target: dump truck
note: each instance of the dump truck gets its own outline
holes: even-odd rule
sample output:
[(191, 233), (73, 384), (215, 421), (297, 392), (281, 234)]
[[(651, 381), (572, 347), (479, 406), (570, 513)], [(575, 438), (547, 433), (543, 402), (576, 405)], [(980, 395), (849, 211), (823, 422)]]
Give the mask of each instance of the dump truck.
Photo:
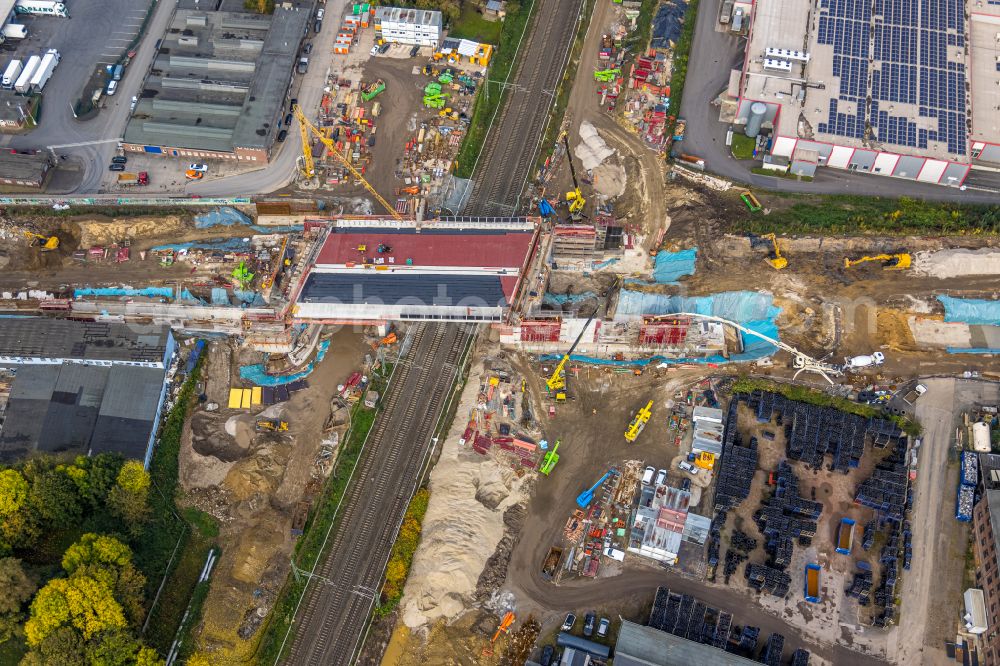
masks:
[(917, 384), (903, 396), (903, 400), (908, 404), (913, 405), (915, 401), (927, 391), (927, 387), (922, 384)]
[(852, 519), (844, 517), (839, 526), (838, 532), (836, 552), (842, 554), (850, 554), (853, 543), (854, 530), (856, 522)]
[(808, 563), (805, 568), (805, 600), (812, 603), (819, 603), (821, 567), (814, 563)]
[(143, 171), (144, 172), (132, 173), (120, 173), (118, 176), (117, 181), (119, 185), (147, 185), (149, 181), (147, 172)]
[(555, 575), (558, 569), (562, 554), (562, 548), (556, 547), (551, 547), (542, 565), (542, 574), (547, 580), (551, 580)]

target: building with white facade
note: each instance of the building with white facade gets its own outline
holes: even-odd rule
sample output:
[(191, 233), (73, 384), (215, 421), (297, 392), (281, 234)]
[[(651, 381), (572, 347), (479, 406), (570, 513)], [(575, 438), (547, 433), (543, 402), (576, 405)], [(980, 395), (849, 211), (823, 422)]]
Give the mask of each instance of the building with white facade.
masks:
[(441, 11), (411, 8), (387, 7), (378, 7), (375, 11), (375, 24), (376, 38), (391, 43), (424, 46), (437, 46), (442, 38), (443, 21)]

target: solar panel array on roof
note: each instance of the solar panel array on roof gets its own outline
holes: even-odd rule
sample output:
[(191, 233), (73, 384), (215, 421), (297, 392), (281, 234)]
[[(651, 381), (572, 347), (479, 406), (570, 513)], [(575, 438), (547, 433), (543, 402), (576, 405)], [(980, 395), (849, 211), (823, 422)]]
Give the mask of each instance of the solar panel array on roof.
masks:
[[(881, 142), (926, 150), (929, 140), (944, 143), (949, 153), (966, 156), (967, 146), (965, 65), (948, 58), (948, 47), (965, 48), (964, 0), (875, 0), (874, 5), (860, 0), (820, 0), (817, 42), (833, 47), (832, 73), (841, 80), (838, 95), (831, 100), (826, 122), (818, 123), (819, 132), (854, 138), (863, 138), (867, 124)], [(936, 119), (936, 129), (923, 129), (907, 116), (892, 113), (891, 102), (916, 105), (920, 117)], [(856, 110), (846, 114), (840, 102), (857, 102)]]

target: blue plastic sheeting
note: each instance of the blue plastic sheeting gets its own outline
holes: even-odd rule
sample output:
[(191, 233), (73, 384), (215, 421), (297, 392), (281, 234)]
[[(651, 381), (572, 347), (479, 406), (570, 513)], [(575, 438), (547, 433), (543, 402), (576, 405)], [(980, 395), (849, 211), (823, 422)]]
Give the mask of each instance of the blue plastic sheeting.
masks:
[(183, 289), (180, 293), (178, 297), (178, 301), (185, 301), (197, 303), (204, 304), (203, 300), (195, 296), (187, 289)]
[(950, 354), (973, 354), (984, 355), (993, 354), (1000, 355), (1000, 349), (984, 348), (959, 348), (949, 347), (946, 351)]
[(161, 251), (172, 250), (178, 252), (182, 250), (198, 249), (215, 250), (223, 252), (234, 252), (249, 253), (251, 249), (251, 245), (249, 241), (241, 238), (228, 238), (212, 240), (163, 245), (152, 248), (153, 251)]
[(557, 306), (562, 306), (568, 303), (577, 303), (591, 299), (596, 298), (596, 293), (589, 291), (578, 294), (554, 294), (546, 292), (543, 298), (545, 304)]
[(774, 320), (781, 310), (773, 305), (772, 294), (745, 291), (735, 292), (722, 292), (708, 296), (692, 297), (647, 293), (621, 289), (615, 316), (621, 315), (638, 317), (644, 315), (660, 315), (684, 312), (722, 317), (743, 324), (765, 320)]
[(276, 225), (272, 226), (268, 225), (250, 225), (251, 228), (261, 234), (272, 234), (287, 233), (300, 232), (304, 230), (304, 224), (294, 224), (290, 225)]
[(654, 282), (662, 284), (675, 284), (681, 277), (694, 274), (697, 254), (697, 248), (674, 252), (668, 252), (662, 251), (656, 254), (655, 263), (652, 275)]
[(959, 322), (974, 325), (1000, 325), (1000, 300), (961, 299), (942, 295), (937, 297), (945, 308), (945, 322)]
[(253, 220), (234, 208), (225, 206), (195, 217), (195, 226), (200, 229), (209, 228), (216, 226), (226, 226), (241, 225), (250, 226)]
[(289, 375), (268, 375), (263, 364), (240, 366), (240, 377), (260, 386), (275, 386), (288, 384), (308, 376), (315, 369), (315, 365), (323, 360), (331, 342), (327, 340), (319, 344), (316, 361), (309, 364), (300, 372)]
[(80, 288), (74, 290), (74, 298), (86, 297), (87, 296), (110, 297), (120, 296), (123, 297), (132, 297), (137, 296), (153, 298), (173, 298), (173, 289), (169, 287), (149, 287), (141, 289), (125, 288)]
[(216, 287), (211, 290), (211, 301), (212, 305), (221, 306), (228, 306), (230, 303), (227, 290), (224, 288)]
[(241, 301), (244, 306), (251, 307), (261, 307), (267, 305), (262, 296), (256, 292), (252, 291), (242, 291), (234, 288), (234, 296)]
[(593, 266), (593, 270), (601, 270), (615, 263), (619, 262), (619, 258), (614, 257)]

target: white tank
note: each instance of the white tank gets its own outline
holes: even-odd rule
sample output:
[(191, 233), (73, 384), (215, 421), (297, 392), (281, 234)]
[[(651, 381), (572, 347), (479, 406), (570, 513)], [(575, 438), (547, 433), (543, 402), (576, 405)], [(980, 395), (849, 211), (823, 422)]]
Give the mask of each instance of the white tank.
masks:
[(982, 453), (989, 453), (991, 450), (991, 444), (990, 427), (988, 423), (982, 421), (972, 424), (973, 442), (973, 447), (974, 451)]
[(750, 107), (749, 114), (744, 131), (746, 135), (751, 138), (757, 137), (762, 126), (767, 110), (767, 105), (762, 102), (753, 102)]

